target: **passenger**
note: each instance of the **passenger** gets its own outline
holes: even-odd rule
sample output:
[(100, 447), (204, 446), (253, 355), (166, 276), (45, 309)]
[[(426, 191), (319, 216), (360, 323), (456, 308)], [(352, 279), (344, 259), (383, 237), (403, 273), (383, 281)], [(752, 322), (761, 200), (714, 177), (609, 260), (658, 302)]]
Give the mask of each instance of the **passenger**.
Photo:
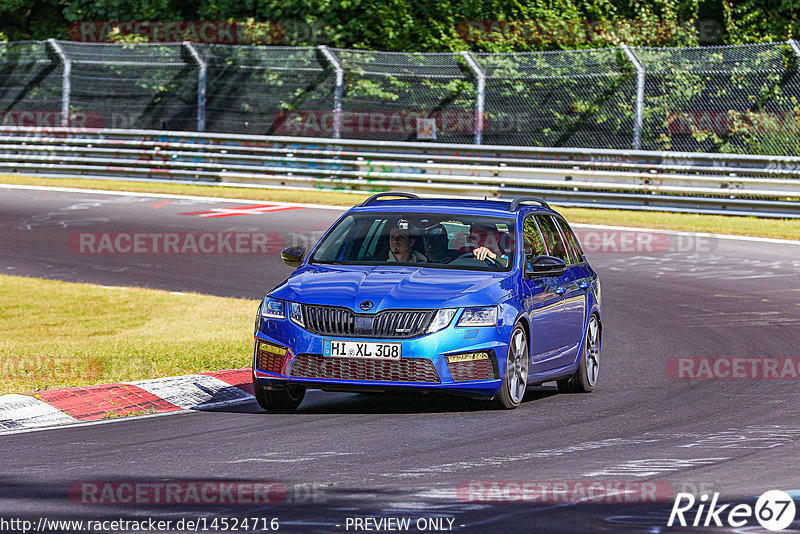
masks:
[(446, 228), (442, 224), (438, 224), (426, 230), (423, 239), (424, 249), (429, 261), (433, 263), (449, 263), (459, 256), (458, 252), (450, 249), (448, 236)]
[(394, 227), (391, 229), (389, 238), (390, 248), (388, 262), (409, 263), (422, 263), (427, 262), (427, 258), (422, 254), (412, 249), (415, 242), (408, 229)]
[(509, 263), (509, 255), (501, 248), (501, 239), (506, 235), (499, 231), (493, 226), (477, 223), (471, 224), (469, 239), (475, 248), (471, 251), (477, 260), (484, 261), (487, 257), (496, 262), (503, 268), (507, 267)]

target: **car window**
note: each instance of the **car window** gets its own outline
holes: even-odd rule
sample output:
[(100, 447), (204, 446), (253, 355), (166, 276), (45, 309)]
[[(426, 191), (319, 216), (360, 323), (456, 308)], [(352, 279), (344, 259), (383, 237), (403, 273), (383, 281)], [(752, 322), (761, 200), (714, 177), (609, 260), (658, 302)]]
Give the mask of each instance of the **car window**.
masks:
[(353, 228), (354, 224), (354, 220), (349, 217), (345, 217), (336, 227), (324, 240), (315, 252), (314, 257), (317, 261), (334, 262), (338, 260), (338, 255), (342, 249), (348, 235)]
[(374, 257), (377, 255), (379, 247), (382, 246), (381, 237), (383, 235), (383, 231), (387, 223), (387, 219), (376, 219), (367, 231), (366, 235), (361, 245), (361, 247), (357, 257)]
[(526, 262), (530, 264), (537, 257), (543, 255), (547, 255), (548, 252), (540, 231), (533, 216), (529, 216), (524, 219), (523, 224), (524, 251), (526, 258)]
[[(435, 268), (456, 268), (470, 270), (509, 271), (513, 266), (514, 250), (514, 220), (507, 217), (493, 217), (473, 215), (437, 213), (416, 213), (359, 212), (347, 214), (322, 241), (310, 259), (309, 263), (334, 263), (354, 265), (372, 265), (384, 263), (414, 265)], [(489, 248), (495, 260), (482, 261), (472, 256), (472, 251), (481, 247)]]
[(568, 247), (565, 244), (553, 217), (548, 215), (536, 215), (536, 220), (541, 230), (546, 245), (550, 255), (560, 259), (569, 265), (571, 261), (568, 251)]
[(574, 259), (573, 263), (577, 264), (585, 262), (585, 260), (583, 251), (574, 233), (569, 225), (564, 220), (557, 218), (557, 221), (562, 231), (562, 233), (566, 238), (570, 254)]

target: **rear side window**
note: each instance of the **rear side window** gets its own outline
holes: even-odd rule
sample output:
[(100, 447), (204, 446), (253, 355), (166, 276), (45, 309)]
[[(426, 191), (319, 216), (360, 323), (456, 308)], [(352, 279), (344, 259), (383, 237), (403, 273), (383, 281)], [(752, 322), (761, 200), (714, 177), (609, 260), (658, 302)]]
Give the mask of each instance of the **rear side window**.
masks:
[(560, 259), (568, 264), (572, 263), (569, 255), (568, 248), (561, 235), (555, 221), (551, 216), (541, 215), (535, 215), (536, 219), (541, 229), (544, 240), (550, 255)]
[(585, 260), (583, 251), (576, 236), (565, 220), (557, 219), (559, 225), (562, 230), (564, 236), (566, 236), (570, 249), (570, 253), (574, 258), (574, 263), (583, 263)]
[(541, 234), (533, 216), (529, 216), (524, 219), (523, 226), (524, 251), (527, 263), (531, 263), (537, 256), (547, 255), (548, 252)]

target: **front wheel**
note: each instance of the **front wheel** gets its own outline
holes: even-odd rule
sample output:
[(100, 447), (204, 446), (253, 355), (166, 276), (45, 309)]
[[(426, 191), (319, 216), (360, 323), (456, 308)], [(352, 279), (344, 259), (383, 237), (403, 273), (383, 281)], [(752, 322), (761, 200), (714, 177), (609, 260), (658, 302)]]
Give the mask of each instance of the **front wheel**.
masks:
[(512, 333), (509, 345), (505, 375), (502, 387), (497, 399), (501, 407), (505, 409), (513, 409), (519, 406), (524, 396), (528, 379), (528, 344), (525, 329), (521, 324), (517, 324)]
[(599, 368), (600, 336), (600, 326), (596, 315), (592, 315), (589, 320), (578, 369), (575, 374), (571, 378), (557, 381), (558, 391), (564, 393), (586, 393), (591, 392), (594, 388), (597, 380)]
[(256, 399), (261, 408), (268, 411), (295, 411), (303, 401), (306, 389), (298, 386), (289, 386), (285, 389), (281, 390), (269, 390), (265, 388), (253, 377), (253, 387)]

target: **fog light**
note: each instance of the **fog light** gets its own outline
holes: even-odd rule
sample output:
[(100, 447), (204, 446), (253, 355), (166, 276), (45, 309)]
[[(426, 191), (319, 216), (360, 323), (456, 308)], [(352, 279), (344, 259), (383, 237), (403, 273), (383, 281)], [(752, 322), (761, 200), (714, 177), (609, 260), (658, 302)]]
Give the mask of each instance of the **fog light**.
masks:
[(283, 347), (260, 341), (259, 342), (259, 351), (269, 353), (270, 355), (285, 356), (288, 351), (287, 347)]
[(474, 353), (470, 353), (451, 355), (446, 357), (448, 363), (452, 363), (470, 361), (483, 360), (487, 360), (491, 358), (488, 352), (476, 352)]
[(454, 382), (460, 382), (486, 380), (491, 380), (496, 378), (496, 366), (493, 360), (493, 351), (489, 350), (451, 355), (447, 356), (448, 368)]
[(261, 341), (259, 340), (256, 358), (255, 367), (259, 370), (275, 374), (283, 374), (283, 369), (288, 352), (288, 348), (279, 346)]

